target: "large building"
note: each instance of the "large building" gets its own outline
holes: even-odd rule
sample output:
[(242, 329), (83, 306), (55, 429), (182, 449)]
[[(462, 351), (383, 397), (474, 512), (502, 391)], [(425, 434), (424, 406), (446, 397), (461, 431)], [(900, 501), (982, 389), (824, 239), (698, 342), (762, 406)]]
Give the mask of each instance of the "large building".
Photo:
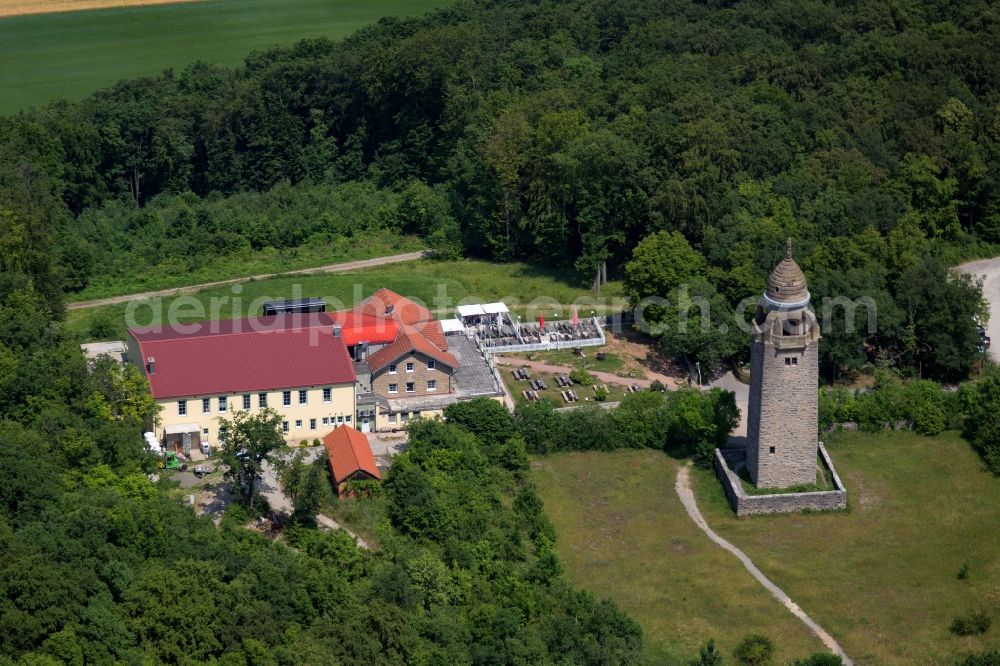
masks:
[(772, 270), (765, 292), (758, 302), (753, 327), (748, 423), (747, 467), (755, 485), (764, 488), (781, 488), (815, 483), (817, 475), (818, 431), (818, 405), (817, 398), (819, 325), (813, 312), (809, 309), (810, 297), (804, 275), (792, 256), (791, 241), (787, 243), (785, 258)]
[(224, 437), (218, 420), (238, 410), (257, 411), (270, 406), (283, 416), (283, 429), (288, 441), (311, 440), (329, 432), (329, 426), (354, 423), (356, 376), (345, 343), (333, 326), (320, 326), (314, 316), (281, 316), (167, 326), (153, 331), (134, 329), (128, 330), (128, 358), (146, 374), (153, 399), (161, 407), (157, 436), (169, 449), (182, 450), (197, 449), (202, 442), (219, 443)]
[(129, 329), (126, 356), (146, 374), (153, 397), (162, 408), (157, 434), (167, 447), (184, 450), (221, 439), (218, 420), (235, 410), (271, 407), (283, 415), (285, 435), (289, 441), (310, 440), (329, 432), (329, 426), (352, 425), (362, 432), (393, 430), (404, 427), (411, 418), (440, 415), (448, 404), (473, 397), (502, 395), (498, 380), (479, 347), (463, 334), (446, 336), (440, 322), (426, 308), (385, 288), (379, 290), (352, 309), (333, 312), (305, 311), (227, 321), (215, 321), (165, 326), (155, 330)]

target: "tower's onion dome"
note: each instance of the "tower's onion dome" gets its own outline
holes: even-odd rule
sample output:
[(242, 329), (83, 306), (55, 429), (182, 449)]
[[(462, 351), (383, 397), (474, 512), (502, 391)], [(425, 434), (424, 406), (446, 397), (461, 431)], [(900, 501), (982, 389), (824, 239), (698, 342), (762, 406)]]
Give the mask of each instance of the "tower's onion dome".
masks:
[(785, 258), (774, 268), (769, 277), (765, 299), (777, 306), (795, 306), (808, 304), (809, 296), (805, 276), (792, 257), (792, 246), (790, 238), (786, 242), (786, 251)]

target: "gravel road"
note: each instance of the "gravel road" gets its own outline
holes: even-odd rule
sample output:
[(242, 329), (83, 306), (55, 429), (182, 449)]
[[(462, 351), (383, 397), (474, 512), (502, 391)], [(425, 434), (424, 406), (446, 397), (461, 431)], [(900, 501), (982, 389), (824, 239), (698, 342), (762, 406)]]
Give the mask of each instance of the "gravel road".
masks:
[(426, 251), (413, 252), (341, 263), (277, 273), (269, 273), (167, 289), (143, 292), (100, 299), (70, 303), (65, 306), (67, 310), (83, 309), (116, 304), (157, 297), (165, 297), (192, 294), (204, 289), (281, 276), (298, 275), (308, 275), (349, 271), (417, 260), (426, 256)]
[(997, 346), (991, 346), (990, 352), (991, 358), (995, 363), (1000, 363), (1000, 321), (1000, 256), (994, 258), (979, 260), (966, 263), (956, 267), (959, 271), (979, 277), (983, 279), (983, 294), (989, 304), (991, 317), (986, 329), (987, 334), (991, 339), (999, 341)]

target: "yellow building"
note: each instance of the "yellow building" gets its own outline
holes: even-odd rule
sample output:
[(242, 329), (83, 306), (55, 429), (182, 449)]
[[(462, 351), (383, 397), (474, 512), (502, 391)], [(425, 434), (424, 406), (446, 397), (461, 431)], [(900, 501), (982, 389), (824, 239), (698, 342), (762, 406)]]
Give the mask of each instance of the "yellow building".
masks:
[(283, 416), (283, 429), (289, 442), (318, 439), (339, 424), (354, 425), (356, 376), (338, 327), (314, 317), (282, 316), (168, 326), (154, 330), (134, 329), (128, 330), (128, 359), (142, 369), (148, 380), (153, 398), (161, 408), (156, 435), (171, 450), (197, 449), (204, 441), (216, 446), (224, 437), (218, 421), (239, 410), (254, 411), (270, 407)]

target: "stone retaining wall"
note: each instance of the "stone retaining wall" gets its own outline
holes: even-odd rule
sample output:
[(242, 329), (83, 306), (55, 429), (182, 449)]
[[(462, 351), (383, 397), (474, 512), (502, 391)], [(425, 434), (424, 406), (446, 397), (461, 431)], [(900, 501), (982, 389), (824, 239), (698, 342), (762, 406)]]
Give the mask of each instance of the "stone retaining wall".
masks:
[(830, 471), (835, 490), (825, 491), (760, 495), (749, 495), (744, 492), (741, 481), (733, 469), (734, 465), (745, 461), (746, 455), (745, 449), (715, 449), (715, 473), (722, 483), (728, 500), (737, 516), (796, 512), (806, 510), (844, 510), (847, 505), (847, 492), (824, 446), (820, 441), (818, 448), (822, 464)]

